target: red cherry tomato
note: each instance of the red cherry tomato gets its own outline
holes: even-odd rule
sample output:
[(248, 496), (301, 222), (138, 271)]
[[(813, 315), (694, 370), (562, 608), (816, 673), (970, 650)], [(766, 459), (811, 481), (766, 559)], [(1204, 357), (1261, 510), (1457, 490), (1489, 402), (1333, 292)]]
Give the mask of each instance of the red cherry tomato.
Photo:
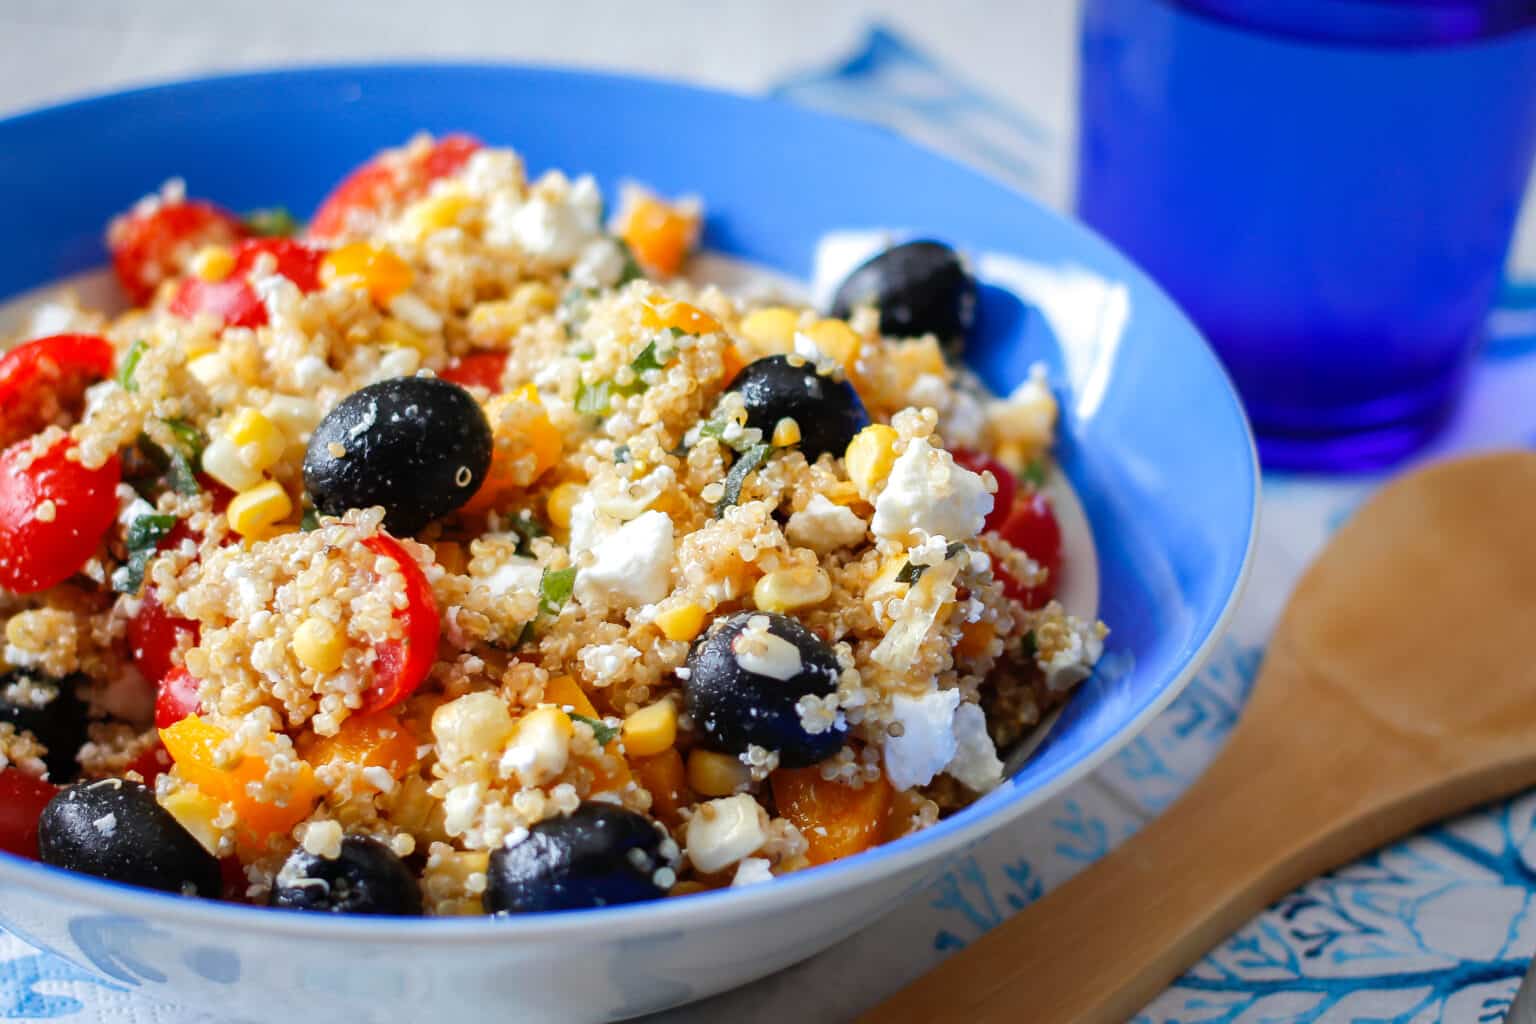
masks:
[(242, 864), (237, 856), (230, 856), (219, 859), (222, 887), (221, 898), (227, 902), (244, 903), (249, 902), (246, 891), (250, 884)]
[(986, 516), (983, 531), (997, 531), (1008, 518), (1013, 508), (1018, 488), (1013, 474), (997, 460), (985, 454), (961, 448), (952, 450), (952, 456), (958, 464), (978, 474), (989, 471), (996, 477), (997, 487), (992, 511)]
[(153, 788), (156, 778), (170, 769), (172, 762), (169, 754), (161, 744), (157, 743), (127, 766), (128, 771), (137, 772), (142, 778), (145, 785)]
[(364, 222), (378, 213), (422, 195), (431, 182), (457, 172), (484, 144), (466, 134), (451, 134), (438, 139), (425, 154), (401, 160), (397, 151), (378, 155), (351, 172), (320, 205), (310, 222), (308, 232), (313, 239), (332, 239), (343, 235), (356, 223)]
[(236, 246), (234, 267), (226, 278), (213, 283), (191, 274), (180, 281), (170, 303), (170, 311), (187, 319), (203, 313), (212, 315), (225, 326), (258, 327), (268, 323), (267, 310), (249, 281), (248, 275), (262, 254), (268, 254), (275, 260), (277, 273), (291, 281), (305, 293), (313, 291), (320, 287), (319, 268), (324, 254), (318, 249), (290, 239), (262, 238), (245, 240)]
[(171, 615), (157, 599), (152, 589), (145, 589), (138, 612), (128, 621), (127, 628), (130, 655), (142, 675), (152, 684), (158, 686), (174, 668), (172, 654), (180, 644), (183, 635), (190, 637), (190, 643), (195, 644), (199, 638), (199, 625), (196, 621)]
[(155, 706), (155, 722), (157, 729), (166, 729), (189, 716), (200, 713), (201, 707), (199, 692), (200, 682), (184, 667), (177, 666), (171, 669), (159, 682)]
[(1032, 587), (1023, 586), (999, 566), (994, 566), (994, 572), (1003, 582), (1005, 593), (1031, 610), (1042, 607), (1055, 596), (1062, 558), (1060, 528), (1050, 501), (1042, 494), (1037, 492), (1020, 495), (1008, 519), (999, 530), (1000, 536), (1010, 544), (1026, 553), (1049, 572), (1045, 583)]
[(18, 442), (0, 453), (0, 586), (19, 593), (35, 592), (57, 584), (77, 572), (95, 552), (117, 515), (116, 487), (120, 479), (120, 460), (115, 454), (99, 468), (90, 469), (66, 457), (74, 444), (66, 437), (40, 456), (32, 458), (31, 440)]
[(33, 434), (50, 424), (78, 416), (87, 386), (109, 376), (113, 372), (114, 351), (106, 340), (91, 335), (65, 334), (36, 339), (12, 348), (0, 357), (0, 445), (8, 444)]
[(43, 810), (60, 788), (48, 782), (35, 778), (15, 768), (0, 769), (0, 851), (35, 860), (38, 856), (37, 845), (38, 821)]
[(507, 352), (473, 352), (453, 359), (440, 375), (444, 379), (465, 387), (479, 386), (494, 392), (499, 391), (501, 378), (508, 359)]
[(408, 607), (396, 611), (395, 616), (404, 626), (404, 637), (377, 645), (374, 680), (364, 698), (362, 712), (370, 712), (388, 708), (407, 698), (426, 678), (436, 657), (440, 627), (436, 603), (429, 583), (417, 563), (395, 539), (381, 533), (363, 541), (364, 545), (376, 554), (396, 561), (405, 579)]
[(179, 276), (198, 249), (207, 244), (228, 244), (244, 236), (247, 228), (236, 215), (213, 204), (197, 200), (161, 204), (145, 212), (131, 210), (115, 219), (108, 229), (108, 243), (117, 277), (135, 305), (147, 304), (160, 283)]

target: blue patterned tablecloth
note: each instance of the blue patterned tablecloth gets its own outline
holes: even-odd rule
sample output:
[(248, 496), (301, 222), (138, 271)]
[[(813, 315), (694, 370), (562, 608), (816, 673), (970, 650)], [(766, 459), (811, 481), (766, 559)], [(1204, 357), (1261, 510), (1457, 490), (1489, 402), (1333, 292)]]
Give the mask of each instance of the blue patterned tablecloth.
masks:
[[(1136, 1018), (1138, 1024), (1258, 1024), (1262, 1022), (1501, 1022), (1536, 944), (1536, 794), (1527, 794), (1402, 841), (1291, 893), (1211, 953)], [(1255, 677), (1270, 630), (1297, 577), (1337, 525), (1382, 481), (1378, 477), (1322, 478), (1268, 475), (1254, 574), (1234, 622), (1210, 661), (1179, 699), (1112, 762), (1020, 823), (976, 848), (910, 905), (818, 958), (735, 992), (665, 1016), (668, 1021), (756, 1023), (847, 1020), (1114, 848), (1176, 798), (1214, 756), (1235, 723)], [(777, 91), (792, 100), (882, 122), (1031, 189), (1058, 167), (1063, 144), (1014, 107), (984, 95), (890, 32), (876, 29), (848, 62), (789, 81)], [(1520, 300), (1536, 308), (1536, 287), (1511, 285), (1509, 305), (1494, 316), (1490, 343), (1456, 421), (1426, 459), (1457, 451), (1536, 444), (1536, 314), (1516, 308)], [(0, 1019), (64, 1019), (74, 1024), (215, 1022), (153, 1001), (124, 984), (106, 983), (0, 933)], [(1536, 280), (1536, 244), (1515, 257)]]

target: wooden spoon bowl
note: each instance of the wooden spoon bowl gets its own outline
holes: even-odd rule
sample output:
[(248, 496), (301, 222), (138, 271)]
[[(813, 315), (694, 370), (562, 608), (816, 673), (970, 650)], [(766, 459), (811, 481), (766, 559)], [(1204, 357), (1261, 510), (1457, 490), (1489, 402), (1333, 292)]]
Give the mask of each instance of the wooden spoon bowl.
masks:
[(1340, 530), (1299, 584), (1277, 628), (1249, 705), (1226, 747), (1208, 771), (1169, 811), (1103, 859), (870, 1013), (868, 1021), (1120, 1022), (1130, 1018), (1188, 967), (1285, 891), (1429, 823), (1536, 783), (1536, 453), (1500, 453), (1441, 464), (1404, 477), (1383, 489)]

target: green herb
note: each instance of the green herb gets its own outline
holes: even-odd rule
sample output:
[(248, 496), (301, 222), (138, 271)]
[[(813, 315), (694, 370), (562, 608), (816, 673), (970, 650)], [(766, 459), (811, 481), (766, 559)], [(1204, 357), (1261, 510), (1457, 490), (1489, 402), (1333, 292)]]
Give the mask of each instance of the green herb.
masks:
[(737, 504), (744, 484), (748, 476), (767, 462), (773, 450), (770, 444), (758, 444), (742, 453), (725, 478), (723, 495), (715, 508), (715, 518), (721, 518), (727, 509)]
[(311, 532), (319, 528), (320, 524), (319, 517), (317, 510), (312, 506), (306, 505), (301, 515), (300, 526), (301, 531), (306, 532)]
[(580, 414), (592, 416), (601, 416), (606, 414), (611, 400), (611, 381), (602, 380), (590, 385), (583, 381), (579, 382), (574, 401), (574, 408)]
[(623, 259), (623, 266), (616, 286), (622, 286), (631, 282), (645, 277), (645, 273), (634, 256), (632, 249), (623, 238), (614, 237), (612, 240), (619, 249)]
[(516, 551), (518, 555), (528, 556), (532, 554), (531, 544), (534, 539), (547, 536), (547, 531), (544, 527), (531, 513), (522, 512), (508, 522), (508, 527), (517, 534), (519, 541)]
[(909, 585), (917, 583), (927, 569), (927, 565), (920, 565), (907, 561), (895, 576), (895, 582)]
[(117, 381), (124, 390), (131, 392), (137, 392), (137, 385), (133, 378), (136, 369), (148, 346), (144, 339), (134, 341), (124, 359), (117, 376)]
[(681, 328), (674, 326), (666, 328), (666, 332), (673, 338), (683, 337), (682, 336), (687, 333)]
[(638, 376), (650, 370), (659, 370), (665, 367), (666, 362), (658, 356), (656, 343), (652, 340), (631, 363), (631, 368)]
[(596, 740), (600, 745), (605, 746), (613, 740), (619, 733), (619, 729), (590, 716), (577, 713), (570, 713), (570, 718), (576, 721), (585, 723), (592, 728)]
[(745, 441), (745, 430), (738, 432), (734, 440), (726, 440), (725, 435), (732, 421), (722, 416), (716, 416), (705, 422), (699, 428), (699, 437), (709, 437), (721, 442), (739, 453), (749, 450), (753, 446)]
[(534, 622), (531, 620), (523, 625), (513, 645), (514, 648), (520, 647), (525, 643), (533, 639), (535, 635), (535, 629)]
[(1038, 650), (1037, 641), (1034, 632), (1030, 631), (1025, 634), (1022, 639), (1022, 653), (1025, 659), (1030, 659), (1034, 658)]
[(299, 223), (286, 208), (280, 206), (253, 210), (245, 215), (244, 224), (252, 234), (263, 237), (290, 237), (298, 233)]
[(1035, 459), (1030, 462), (1019, 475), (1020, 480), (1037, 490), (1044, 485), (1046, 478), (1046, 465), (1043, 459)]
[(207, 438), (203, 431), (194, 425), (184, 420), (172, 418), (163, 421), (165, 425), (172, 433), (190, 459), (199, 459), (207, 443)]
[(120, 593), (136, 594), (142, 586), (148, 562), (155, 555), (159, 542), (173, 530), (179, 520), (170, 514), (149, 514), (139, 516), (131, 523), (125, 537), (125, 545), (129, 557), (122, 571), (113, 575), (112, 587)]
[(584, 350), (576, 353), (575, 358), (581, 362), (591, 362), (595, 357), (595, 352), (591, 350)]
[(616, 464), (621, 464), (630, 461), (631, 457), (631, 453), (628, 445), (619, 445), (614, 450), (613, 459)]
[(137, 440), (137, 449), (155, 468), (157, 475), (176, 493), (186, 496), (196, 495), (200, 490), (192, 460), (179, 446), (168, 451), (155, 442), (145, 434), (140, 434)]
[(947, 545), (944, 558), (947, 560), (952, 559), (967, 549), (963, 542), (955, 541)]
[(539, 586), (540, 596), (540, 612), (551, 615), (557, 615), (572, 595), (577, 570), (573, 567), (559, 570), (544, 569)]

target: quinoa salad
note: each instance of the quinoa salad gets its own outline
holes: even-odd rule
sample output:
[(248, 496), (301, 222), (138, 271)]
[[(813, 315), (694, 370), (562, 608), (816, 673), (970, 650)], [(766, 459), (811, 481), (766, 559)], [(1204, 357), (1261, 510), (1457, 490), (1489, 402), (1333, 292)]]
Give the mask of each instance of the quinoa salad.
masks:
[(591, 177), (529, 176), (516, 152), (457, 134), (416, 138), (357, 167), (303, 225), (279, 208), (237, 215), (170, 182), (114, 219), (105, 232), (125, 312), (89, 309), (65, 295), (40, 304), (0, 358), (0, 850), (100, 877), (180, 894), (299, 910), (404, 915), (507, 914), (613, 905), (756, 883), (853, 855), (935, 823), (1002, 783), (1004, 755), (1094, 670), (1107, 629), (1067, 613), (1056, 599), (1063, 543), (1044, 489), (1058, 407), (1039, 367), (1010, 397), (991, 397), (958, 361), (975, 313), (976, 285), (956, 251), (931, 239), (892, 244), (848, 274), (825, 309), (719, 289), (689, 276), (704, 207), (629, 184), (609, 207)]

